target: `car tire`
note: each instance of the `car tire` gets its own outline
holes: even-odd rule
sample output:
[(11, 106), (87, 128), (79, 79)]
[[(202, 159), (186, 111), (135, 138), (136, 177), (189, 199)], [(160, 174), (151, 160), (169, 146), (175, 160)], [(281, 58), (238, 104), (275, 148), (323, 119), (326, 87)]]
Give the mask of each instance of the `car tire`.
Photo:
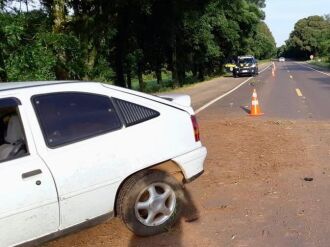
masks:
[(146, 171), (139, 172), (128, 179), (123, 185), (118, 195), (116, 207), (117, 214), (122, 220), (125, 225), (134, 233), (139, 236), (152, 236), (169, 230), (180, 217), (182, 209), (183, 192), (181, 184), (176, 179), (165, 172), (157, 170), (144, 170)]

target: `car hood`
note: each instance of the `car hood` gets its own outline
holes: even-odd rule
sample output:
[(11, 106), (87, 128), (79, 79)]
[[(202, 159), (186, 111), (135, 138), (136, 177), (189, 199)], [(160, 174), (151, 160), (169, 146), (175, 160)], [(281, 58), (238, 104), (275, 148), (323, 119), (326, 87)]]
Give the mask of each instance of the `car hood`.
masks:
[(243, 63), (236, 65), (240, 68), (250, 67), (254, 64), (250, 63)]

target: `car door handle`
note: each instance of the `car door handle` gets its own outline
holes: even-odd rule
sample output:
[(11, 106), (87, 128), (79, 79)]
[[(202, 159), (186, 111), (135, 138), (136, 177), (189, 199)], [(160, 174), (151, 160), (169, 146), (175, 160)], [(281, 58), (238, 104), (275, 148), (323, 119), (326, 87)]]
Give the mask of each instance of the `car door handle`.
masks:
[(35, 169), (37, 170), (33, 170), (22, 174), (22, 179), (25, 179), (29, 177), (35, 176), (42, 173), (43, 172), (39, 169)]

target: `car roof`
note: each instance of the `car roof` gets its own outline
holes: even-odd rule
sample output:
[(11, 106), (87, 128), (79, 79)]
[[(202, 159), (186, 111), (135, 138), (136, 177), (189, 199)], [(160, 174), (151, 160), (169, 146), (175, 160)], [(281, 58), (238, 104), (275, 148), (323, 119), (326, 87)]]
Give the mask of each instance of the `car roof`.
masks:
[(194, 113), (191, 107), (182, 106), (157, 96), (152, 95), (124, 88), (112, 85), (100, 83), (101, 82), (85, 81), (76, 81), (72, 80), (70, 81), (34, 81), (18, 82), (0, 83), (0, 93), (5, 93), (9, 91), (14, 90), (12, 91), (23, 89), (30, 89), (38, 87), (46, 86), (67, 85), (71, 84), (80, 87), (79, 85), (92, 85), (90, 84), (98, 85), (114, 90), (120, 92), (133, 95), (168, 105), (173, 106), (176, 108), (186, 111), (191, 114)]
[(81, 81), (27, 81), (25, 82), (14, 82), (0, 83), (0, 91), (4, 91), (16, 89), (25, 88), (35, 87), (42, 86), (53, 85), (60, 84), (79, 83), (77, 82), (81, 83)]

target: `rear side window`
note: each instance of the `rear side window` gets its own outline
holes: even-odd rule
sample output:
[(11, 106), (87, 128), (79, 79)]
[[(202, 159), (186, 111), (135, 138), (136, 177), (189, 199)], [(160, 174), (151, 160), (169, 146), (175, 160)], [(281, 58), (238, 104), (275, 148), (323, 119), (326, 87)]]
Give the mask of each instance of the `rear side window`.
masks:
[(146, 107), (129, 102), (120, 99), (114, 98), (114, 100), (118, 107), (123, 117), (125, 124), (127, 127), (141, 123), (157, 117), (161, 114), (160, 113), (156, 111)]
[(53, 93), (34, 96), (32, 100), (47, 144), (50, 147), (57, 147), (62, 145), (72, 143), (84, 139), (89, 138), (112, 131), (116, 130), (122, 127), (122, 124), (109, 97), (99, 95), (84, 93)]

